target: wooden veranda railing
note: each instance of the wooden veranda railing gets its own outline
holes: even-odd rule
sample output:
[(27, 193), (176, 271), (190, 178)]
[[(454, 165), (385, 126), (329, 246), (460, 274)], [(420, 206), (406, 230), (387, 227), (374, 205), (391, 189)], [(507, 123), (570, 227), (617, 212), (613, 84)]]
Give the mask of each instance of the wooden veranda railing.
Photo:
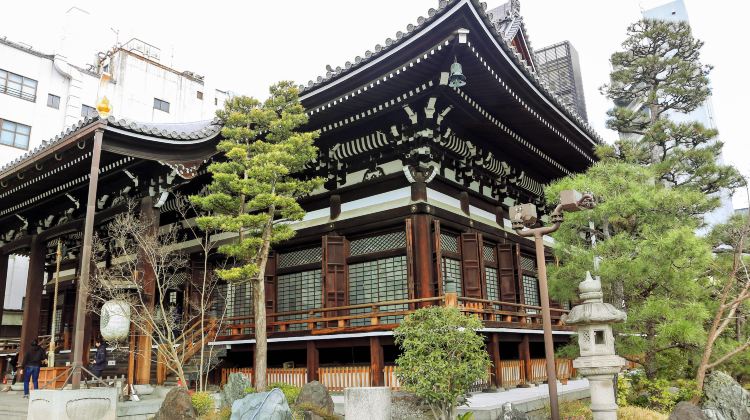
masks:
[[(522, 324), (542, 324), (541, 306), (538, 306), (474, 298), (462, 297), (458, 297), (459, 306), (463, 312), (473, 314), (483, 321), (489, 321)], [(562, 326), (561, 316), (569, 311), (564, 309), (554, 308), (550, 308), (553, 325)]]
[[(269, 333), (282, 333), (292, 331), (308, 331), (312, 334), (326, 334), (350, 330), (367, 331), (392, 329), (406, 316), (422, 306), (429, 305), (446, 305), (446, 296), (389, 301), (375, 303), (272, 313), (267, 314), (267, 328)], [(462, 297), (458, 297), (457, 305), (464, 313), (473, 314), (486, 322), (498, 322), (541, 327), (541, 307), (515, 303)], [(254, 335), (254, 324), (252, 315), (226, 318), (219, 331), (217, 340), (223, 340)], [(553, 321), (557, 328), (561, 328), (560, 316), (568, 310), (551, 308)]]

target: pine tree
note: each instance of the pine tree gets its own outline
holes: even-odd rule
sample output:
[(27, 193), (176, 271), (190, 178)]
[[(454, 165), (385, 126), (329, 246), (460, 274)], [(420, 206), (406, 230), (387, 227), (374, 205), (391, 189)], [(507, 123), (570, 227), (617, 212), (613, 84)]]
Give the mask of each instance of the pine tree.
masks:
[(193, 203), (212, 215), (196, 218), (200, 228), (236, 233), (236, 238), (219, 247), (219, 252), (230, 258), (233, 263), (230, 268), (218, 270), (219, 277), (229, 283), (251, 283), (255, 337), (255, 388), (260, 391), (266, 388), (267, 346), (264, 275), (271, 245), (291, 238), (295, 232), (288, 222), (301, 220), (305, 213), (297, 199), (310, 193), (323, 183), (320, 179), (301, 179), (299, 173), (318, 155), (314, 141), (319, 133), (298, 131), (308, 120), (298, 97), (298, 89), (290, 82), (280, 82), (270, 87), (270, 97), (263, 102), (249, 97), (234, 97), (227, 101), (223, 110), (216, 112), (224, 125), (222, 132), (224, 139), (216, 146), (223, 158), (211, 164), (208, 169), (212, 176), (207, 195), (191, 197)]
[[(608, 127), (620, 132), (620, 139), (612, 145), (603, 145), (596, 151), (602, 159), (585, 173), (566, 178), (551, 185), (546, 192), (551, 197), (557, 197), (560, 190), (572, 188), (595, 193), (600, 205), (592, 212), (571, 214), (556, 235), (556, 252), (564, 264), (552, 271), (552, 293), (561, 299), (574, 299), (575, 287), (593, 267), (594, 257), (600, 261), (598, 271), (609, 300), (627, 310), (628, 322), (615, 328), (625, 334), (618, 337), (618, 352), (643, 364), (648, 377), (691, 375), (689, 360), (694, 357), (707, 338), (704, 325), (709, 315), (707, 307), (707, 275), (711, 262), (711, 248), (704, 239), (696, 235), (703, 215), (718, 207), (720, 190), (736, 188), (744, 182), (736, 169), (717, 163), (723, 144), (716, 139), (717, 132), (682, 116), (676, 121), (675, 115), (691, 113), (711, 95), (707, 77), (712, 67), (700, 63), (702, 42), (693, 38), (686, 23), (642, 20), (630, 26), (622, 50), (613, 54), (611, 80), (601, 91), (618, 105), (609, 112)], [(597, 236), (598, 242), (594, 248), (581, 232)], [(589, 221), (594, 222), (595, 230), (589, 231)]]
[[(563, 263), (558, 267), (550, 267), (551, 294), (562, 301), (577, 299), (576, 289), (588, 269), (601, 277), (606, 299), (617, 307), (624, 307), (628, 316), (626, 323), (614, 325), (615, 331), (623, 334), (617, 336), (618, 354), (643, 365), (648, 378), (666, 375), (680, 377), (689, 375), (688, 356), (692, 356), (705, 340), (703, 324), (709, 316), (705, 306), (707, 271), (711, 261), (711, 249), (695, 232), (699, 222), (697, 217), (708, 205), (708, 196), (698, 191), (669, 188), (654, 180), (654, 174), (649, 168), (622, 162), (609, 161), (596, 163), (585, 173), (566, 178), (553, 183), (546, 192), (549, 197), (559, 196), (560, 190), (569, 189), (592, 192), (599, 202), (593, 210), (566, 214), (566, 220), (555, 234), (555, 253)], [(581, 232), (597, 235), (597, 245), (591, 248), (590, 237)], [(594, 271), (593, 262), (595, 258), (599, 258), (599, 269)], [(589, 232), (589, 222), (593, 222), (597, 229)]]
[[(669, 186), (695, 188), (707, 194), (714, 194), (723, 189), (734, 189), (744, 184), (742, 178), (734, 168), (718, 163), (723, 143), (716, 138), (718, 132), (695, 121), (685, 120), (678, 122), (671, 119), (676, 113), (689, 114), (704, 102), (710, 94), (708, 75), (712, 68), (700, 62), (700, 52), (703, 42), (694, 38), (687, 23), (645, 19), (629, 26), (626, 40), (622, 44), (624, 50), (611, 55), (611, 83), (602, 87), (602, 92), (619, 106), (609, 111), (608, 127), (619, 132), (622, 137), (613, 146), (600, 149), (600, 155), (652, 167), (657, 178)], [(712, 206), (719, 206), (718, 197), (714, 196)]]

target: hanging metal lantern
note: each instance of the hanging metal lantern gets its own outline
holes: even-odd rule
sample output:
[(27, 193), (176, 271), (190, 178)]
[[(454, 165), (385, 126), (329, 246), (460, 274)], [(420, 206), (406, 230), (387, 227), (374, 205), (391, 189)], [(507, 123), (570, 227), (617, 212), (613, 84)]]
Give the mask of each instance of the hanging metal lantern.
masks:
[(126, 300), (114, 299), (104, 303), (101, 309), (100, 330), (102, 338), (108, 342), (119, 342), (124, 341), (128, 338), (130, 331), (130, 324), (131, 310), (130, 305)]
[(466, 85), (466, 78), (463, 74), (461, 64), (458, 63), (456, 58), (454, 58), (454, 62), (451, 66), (450, 69), (448, 85), (454, 88), (461, 87)]

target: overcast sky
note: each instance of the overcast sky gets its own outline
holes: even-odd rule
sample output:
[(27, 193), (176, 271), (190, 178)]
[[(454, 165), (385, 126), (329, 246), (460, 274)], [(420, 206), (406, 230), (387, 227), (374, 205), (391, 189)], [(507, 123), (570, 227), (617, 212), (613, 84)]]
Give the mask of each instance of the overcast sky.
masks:
[[(264, 97), (269, 84), (282, 79), (291, 79), (303, 84), (325, 73), (326, 63), (336, 67), (391, 37), (436, 5), (438, 0), (366, 0), (180, 1), (39, 1), (28, 0), (3, 4), (0, 36), (27, 43), (45, 52), (55, 52), (65, 11), (74, 5), (91, 13), (92, 20), (89, 49), (93, 52), (108, 49), (118, 37), (121, 43), (135, 36), (162, 49), (162, 63), (204, 75), (208, 85), (242, 94)], [(532, 47), (540, 47), (564, 40), (572, 41), (580, 56), (589, 121), (607, 141), (613, 141), (617, 135), (604, 127), (605, 113), (612, 105), (597, 89), (608, 80), (610, 54), (620, 47), (628, 24), (640, 18), (641, 9), (664, 3), (660, 0), (521, 0), (521, 13), (525, 20)], [(750, 176), (750, 149), (745, 132), (746, 104), (750, 95), (748, 84), (749, 59), (745, 51), (750, 35), (747, 19), (750, 14), (750, 2), (727, 0), (684, 0), (695, 36), (705, 41), (701, 61), (715, 66), (711, 76), (714, 91), (713, 102), (721, 137), (725, 144), (725, 159)], [(747, 207), (746, 192), (740, 191), (734, 198), (734, 207)], [(501, 4), (502, 0), (488, 1), (488, 9)]]

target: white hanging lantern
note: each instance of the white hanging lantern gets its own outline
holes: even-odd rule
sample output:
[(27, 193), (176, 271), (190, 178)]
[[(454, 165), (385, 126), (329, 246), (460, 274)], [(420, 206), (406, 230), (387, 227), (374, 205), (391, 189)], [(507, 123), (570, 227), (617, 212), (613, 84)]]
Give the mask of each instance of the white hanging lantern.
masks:
[(100, 330), (102, 338), (108, 342), (119, 342), (124, 341), (128, 338), (130, 331), (130, 324), (131, 310), (130, 305), (126, 300), (114, 299), (104, 303), (101, 309)]

